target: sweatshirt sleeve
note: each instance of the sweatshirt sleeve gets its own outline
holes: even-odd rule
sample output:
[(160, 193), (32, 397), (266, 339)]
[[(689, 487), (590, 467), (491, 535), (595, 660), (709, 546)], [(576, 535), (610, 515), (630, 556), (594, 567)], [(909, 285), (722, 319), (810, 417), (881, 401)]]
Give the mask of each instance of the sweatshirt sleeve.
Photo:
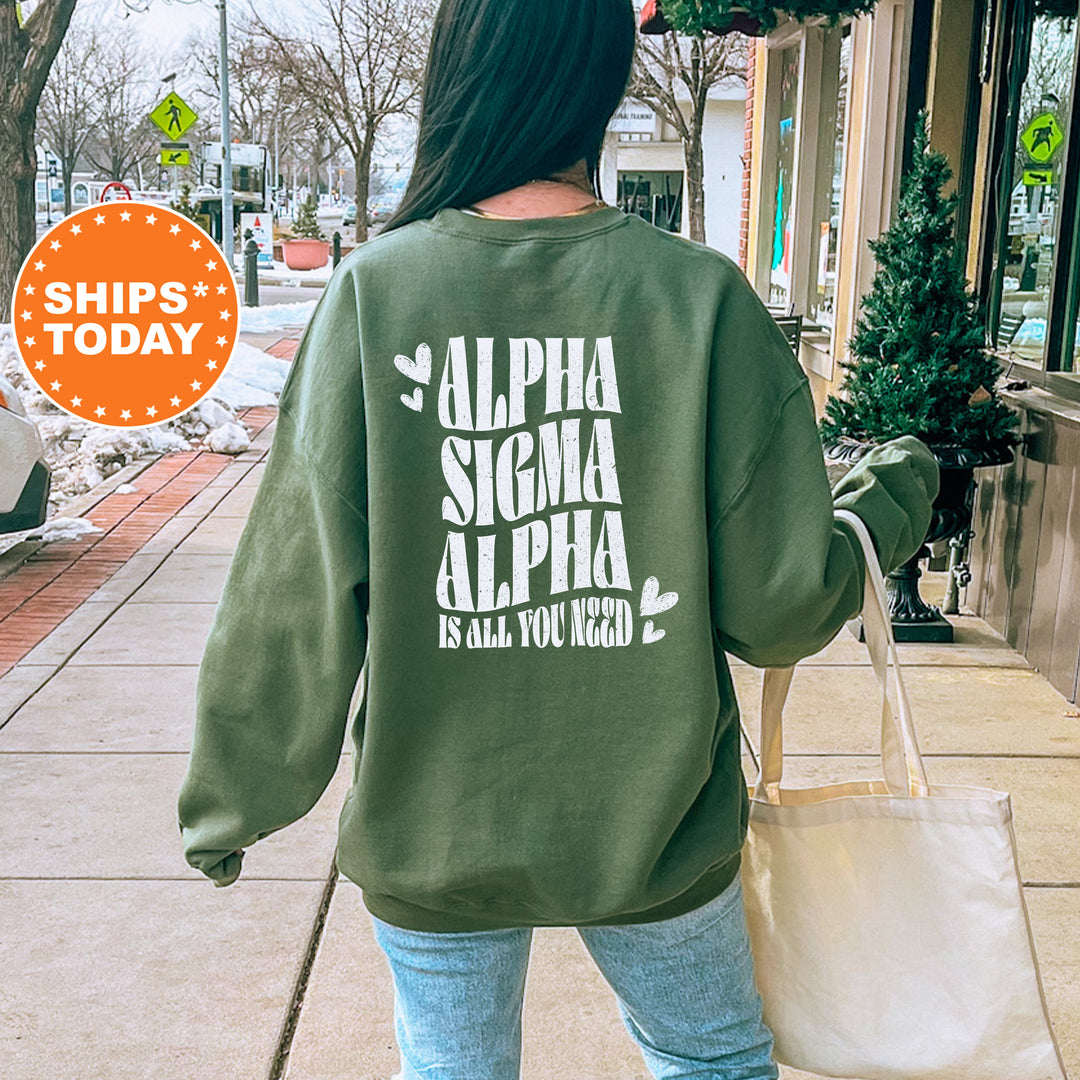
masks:
[(833, 510), (844, 507), (858, 514), (868, 527), (884, 573), (900, 565), (917, 551), (925, 537), (939, 484), (938, 465), (928, 448), (914, 436), (904, 436), (874, 447), (830, 490), (809, 382), (777, 325), (740, 271), (732, 274), (717, 322), (709, 406), (707, 461), (711, 598), (714, 627), (724, 650), (757, 667), (786, 667), (822, 649), (862, 607), (865, 563), (856, 534)]
[(193, 745), (177, 804), (185, 859), (221, 886), (239, 877), (243, 848), (306, 815), (326, 788), (340, 759), (351, 699), (365, 654), (368, 565), (364, 431), (357, 308), (350, 278), (341, 269), (332, 278), (309, 323), (280, 395), (277, 426), (250, 512), (240, 536), (212, 622), (197, 677)]

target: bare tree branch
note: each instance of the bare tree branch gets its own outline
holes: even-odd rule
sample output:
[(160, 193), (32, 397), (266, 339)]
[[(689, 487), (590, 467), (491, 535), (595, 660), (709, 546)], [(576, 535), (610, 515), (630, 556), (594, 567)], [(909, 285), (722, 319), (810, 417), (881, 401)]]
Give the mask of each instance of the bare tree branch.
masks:
[(85, 157), (103, 174), (113, 180), (121, 180), (130, 175), (137, 162), (146, 158), (153, 152), (159, 139), (147, 116), (157, 101), (158, 79), (147, 73), (150, 67), (139, 37), (133, 28), (122, 23), (99, 31), (98, 40), (102, 60), (95, 70), (91, 91), (99, 103), (95, 130), (86, 142)]
[(36, 182), (37, 162), (35, 134), (39, 101), (52, 64), (69, 25), (76, 0), (40, 0), (21, 26), (18, 7), (10, 0), (0, 1), (0, 162), (4, 163), (0, 175), (0, 321), (10, 318), (10, 300), (19, 268), (34, 242), (36, 231)]
[(19, 115), (36, 108), (50, 68), (70, 22), (77, 0), (43, 0), (33, 10), (23, 26), (23, 34), (29, 45), (22, 66), (13, 103)]
[(93, 87), (99, 82), (102, 57), (97, 26), (93, 21), (75, 18), (72, 23), (52, 66), (39, 103), (38, 122), (39, 131), (59, 161), (64, 192), (64, 214), (71, 213), (71, 182), (78, 160), (97, 121), (100, 103)]
[(309, 114), (320, 117), (324, 126), (333, 131), (355, 160), (358, 240), (366, 238), (366, 208), (374, 144), (387, 118), (415, 114), (434, 0), (315, 0), (300, 29), (251, 6), (247, 18), (251, 33), (264, 42), (276, 68), (294, 84)]
[(627, 96), (651, 109), (674, 128), (683, 144), (687, 170), (687, 201), (691, 238), (704, 242), (704, 167), (702, 141), (703, 123), (709, 95), (713, 89), (746, 78), (746, 38), (737, 34), (699, 38), (669, 32), (662, 35), (639, 35)]

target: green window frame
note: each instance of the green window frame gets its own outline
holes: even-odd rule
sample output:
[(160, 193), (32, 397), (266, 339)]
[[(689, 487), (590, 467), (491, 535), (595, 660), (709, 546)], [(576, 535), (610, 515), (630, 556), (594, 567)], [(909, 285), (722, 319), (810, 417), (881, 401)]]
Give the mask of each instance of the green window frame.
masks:
[[(988, 340), (997, 350), (1012, 377), (1080, 402), (1080, 354), (1076, 323), (1080, 308), (1080, 210), (1077, 196), (1080, 185), (1080, 91), (1076, 90), (1080, 55), (1080, 18), (1067, 13), (1069, 0), (1009, 0), (996, 6), (1002, 19), (998, 70), (1002, 71), (997, 112), (1000, 130), (995, 153), (1000, 155), (1000, 177), (988, 190), (995, 200), (992, 260), (984, 275)], [(1047, 233), (1042, 195), (1023, 186), (1025, 158), (1021, 136), (1042, 102), (1057, 115), (1065, 138), (1051, 165), (1055, 179), (1047, 188), (1054, 219)], [(1026, 84), (1035, 73), (1029, 61), (1040, 53), (1034, 39), (1042, 27), (1060, 18), (1063, 31), (1072, 35), (1070, 70), (1060, 81), (1072, 90), (1067, 112), (1054, 106), (1055, 97), (1044, 86), (1037, 108), (1031, 95), (1040, 89)], [(1024, 327), (1041, 323), (1042, 339), (1023, 335)], [(1053, 247), (1048, 266), (1038, 266), (1045, 247)], [(1007, 276), (1018, 299), (1010, 303)], [(1025, 216), (1035, 224), (1024, 226), (1016, 223)], [(1030, 283), (1042, 280), (1042, 288)]]

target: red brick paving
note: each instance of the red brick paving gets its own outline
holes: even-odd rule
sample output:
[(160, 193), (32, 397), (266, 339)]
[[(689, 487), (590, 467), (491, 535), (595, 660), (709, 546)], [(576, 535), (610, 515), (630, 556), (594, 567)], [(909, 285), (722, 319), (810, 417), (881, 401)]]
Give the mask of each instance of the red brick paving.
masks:
[(299, 342), (299, 338), (284, 338), (263, 350), (281, 359), (292, 360)]
[[(7, 672), (85, 601), (234, 459), (232, 455), (196, 450), (168, 452), (138, 475), (138, 491), (126, 494), (110, 493), (83, 515), (104, 531), (75, 539), (52, 541), (42, 546), (0, 582), (0, 677)], [(276, 405), (241, 409), (237, 416), (250, 428), (252, 439), (277, 415)], [(299, 343), (297, 338), (284, 338), (266, 350), (281, 358), (291, 360)]]

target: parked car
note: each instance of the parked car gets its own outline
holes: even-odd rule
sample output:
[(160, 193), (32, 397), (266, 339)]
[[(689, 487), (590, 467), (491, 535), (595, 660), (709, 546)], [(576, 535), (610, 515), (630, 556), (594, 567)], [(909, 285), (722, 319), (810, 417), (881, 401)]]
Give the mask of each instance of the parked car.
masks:
[(357, 218), (357, 207), (355, 202), (349, 202), (345, 209), (342, 222), (343, 226), (355, 225)]
[(45, 521), (51, 482), (51, 472), (45, 460), (43, 442), (35, 424), (27, 415), (12, 384), (0, 375), (0, 534), (38, 527)]

